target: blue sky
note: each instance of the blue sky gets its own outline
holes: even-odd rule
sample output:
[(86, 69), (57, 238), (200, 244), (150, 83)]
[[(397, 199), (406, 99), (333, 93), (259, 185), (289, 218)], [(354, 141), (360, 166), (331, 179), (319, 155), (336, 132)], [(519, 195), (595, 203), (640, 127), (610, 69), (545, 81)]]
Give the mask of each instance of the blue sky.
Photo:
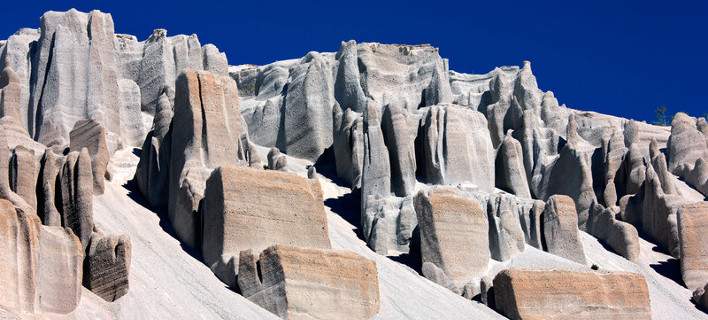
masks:
[(531, 60), (541, 89), (554, 91), (560, 102), (578, 108), (651, 121), (657, 106), (666, 105), (670, 113), (684, 111), (694, 115), (704, 115), (708, 110), (708, 0), (662, 2), (656, 1), (529, 1), (517, 3), (510, 1), (327, 1), (259, 1), (212, 3), (208, 1), (149, 1), (56, 1), (36, 3), (29, 1), (10, 1), (0, 6), (0, 38), (5, 38), (21, 27), (37, 27), (42, 13), (47, 10), (66, 10), (73, 7), (85, 11), (95, 8), (113, 14), (117, 32), (133, 34), (144, 40), (155, 27), (167, 28), (168, 34), (197, 33), (202, 43), (213, 43), (227, 53), (231, 64), (265, 64), (276, 60), (299, 57), (310, 51), (336, 51), (341, 40), (373, 41), (391, 43), (429, 43), (440, 48), (441, 55), (450, 59), (451, 68), (460, 72), (483, 73), (499, 65), (520, 64), (522, 60)]

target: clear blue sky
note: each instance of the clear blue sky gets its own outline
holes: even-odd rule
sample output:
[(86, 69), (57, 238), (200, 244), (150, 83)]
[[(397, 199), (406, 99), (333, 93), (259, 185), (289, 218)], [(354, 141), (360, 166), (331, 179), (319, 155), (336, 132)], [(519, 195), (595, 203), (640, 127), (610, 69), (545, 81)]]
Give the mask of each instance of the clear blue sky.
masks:
[(550, 2), (528, 1), (520, 3), (493, 0), (448, 2), (444, 1), (293, 1), (285, 2), (250, 0), (246, 2), (214, 3), (207, 1), (188, 1), (183, 4), (169, 1), (144, 0), (140, 1), (49, 1), (38, 4), (27, 1), (6, 1), (0, 14), (0, 38), (5, 38), (21, 27), (37, 27), (42, 13), (47, 10), (66, 10), (72, 7), (85, 11), (95, 8), (113, 14), (117, 32), (134, 34), (142, 41), (156, 28), (167, 28), (168, 34), (197, 33), (203, 43), (213, 43), (228, 54), (230, 64), (263, 64), (282, 59), (300, 57), (308, 51), (336, 51), (341, 40), (373, 41), (391, 43), (430, 43), (440, 48), (442, 55), (450, 59), (451, 68), (460, 72), (483, 73), (499, 65), (520, 64), (523, 59), (531, 60), (541, 89), (554, 91), (561, 102), (573, 107), (652, 121), (657, 105), (665, 104), (670, 112), (685, 111), (693, 115), (704, 115), (708, 109), (708, 0), (682, 1), (585, 1), (581, 4), (567, 4), (581, 1), (560, 1)]

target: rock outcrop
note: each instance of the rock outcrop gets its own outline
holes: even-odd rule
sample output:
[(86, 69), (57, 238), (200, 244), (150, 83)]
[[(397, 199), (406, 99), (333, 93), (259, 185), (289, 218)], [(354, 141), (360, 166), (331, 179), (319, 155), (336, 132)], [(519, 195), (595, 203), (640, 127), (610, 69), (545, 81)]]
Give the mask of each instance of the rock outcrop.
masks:
[[(453, 188), (441, 187), (419, 192), (414, 199), (421, 239), (421, 254), (423, 266), (429, 262), (432, 266), (423, 269), (424, 276), (452, 289), (458, 293), (462, 293), (462, 288), (471, 281), (479, 282), (479, 278), (486, 273), (490, 257), (489, 246), (489, 224), (484, 212), (477, 201), (462, 196)], [(451, 285), (446, 284), (443, 279), (450, 279)], [(425, 272), (430, 269), (430, 273)]]
[(578, 214), (573, 199), (567, 196), (559, 195), (554, 195), (549, 198), (542, 215), (543, 223), (542, 229), (543, 231), (545, 248), (551, 253), (582, 264), (586, 263), (585, 255), (582, 244), (579, 239), (577, 218)]
[(0, 308), (10, 314), (2, 313), (10, 317), (29, 313), (40, 314), (45, 313), (68, 314), (78, 306), (81, 295), (81, 287), (83, 252), (80, 241), (70, 230), (57, 227), (42, 226), (38, 218), (32, 213), (27, 213), (17, 210), (8, 200), (0, 200), (0, 255), (4, 263), (0, 263), (0, 281), (3, 285), (2, 295), (0, 295)]
[(702, 287), (708, 282), (708, 241), (705, 237), (708, 232), (708, 201), (704, 201), (698, 203), (690, 204), (681, 206), (678, 211), (678, 232), (680, 243), (680, 253), (681, 273), (685, 284), (692, 291)]
[(327, 223), (319, 181), (298, 176), (292, 173), (232, 166), (226, 166), (216, 169), (206, 183), (205, 197), (200, 208), (202, 231), (201, 248), (204, 261), (226, 284), (235, 285), (235, 269), (229, 267), (238, 265), (239, 252), (246, 250), (261, 251), (270, 246), (276, 244), (325, 249), (330, 248)]
[(249, 250), (240, 252), (239, 274), (238, 283), (243, 296), (283, 319), (370, 319), (378, 313), (380, 306), (378, 272), (374, 262), (349, 251), (313, 249), (279, 245), (267, 248), (257, 257)]
[(465, 182), (477, 185), (481, 191), (490, 192), (494, 189), (494, 158), (495, 152), (487, 128), (487, 121), (481, 113), (455, 105), (437, 105), (429, 108), (421, 124), (420, 132), (418, 136), (422, 159), (418, 163), (422, 177), (427, 183), (453, 185)]
[(84, 275), (84, 285), (91, 291), (105, 300), (110, 302), (114, 301), (128, 293), (129, 287), (129, 273), (131, 261), (131, 244), (130, 239), (127, 235), (113, 236), (109, 236), (99, 233), (93, 233), (91, 237), (90, 244), (87, 250)]
[(70, 151), (80, 151), (84, 148), (86, 148), (91, 158), (91, 164), (93, 179), (93, 192), (98, 195), (103, 194), (104, 190), (104, 183), (107, 173), (107, 166), (110, 159), (110, 155), (106, 139), (106, 130), (97, 122), (93, 120), (80, 120), (75, 123), (70, 133)]
[[(179, 237), (187, 244), (194, 247), (198, 246), (199, 232), (199, 219), (197, 213), (199, 202), (204, 196), (205, 183), (214, 168), (226, 165), (250, 165), (253, 158), (247, 134), (238, 113), (238, 93), (234, 82), (229, 78), (202, 71), (190, 71), (180, 74), (177, 80), (174, 113), (170, 130), (168, 134), (170, 142), (167, 165), (159, 168), (160, 175), (166, 174), (165, 185), (167, 190), (156, 189), (163, 197), (166, 192), (168, 196), (168, 215)], [(149, 161), (155, 161), (161, 157), (164, 152), (161, 148), (159, 153), (145, 158)], [(150, 177), (142, 177), (143, 181), (153, 182)], [(159, 184), (162, 178), (157, 178), (155, 182)], [(147, 170), (140, 173), (149, 173), (155, 171)], [(149, 162), (144, 166), (152, 166)]]
[(651, 309), (648, 288), (643, 275), (622, 272), (610, 273), (577, 272), (560, 270), (544, 271), (509, 269), (499, 273), (494, 280), (494, 289), (495, 303), (499, 311), (505, 316), (512, 319), (596, 319), (600, 318), (623, 319), (651, 319)]
[(87, 149), (83, 148), (80, 153), (75, 151), (68, 154), (61, 169), (60, 188), (60, 198), (58, 208), (61, 216), (62, 226), (69, 228), (78, 236), (82, 244), (84, 251), (88, 247), (90, 238), (94, 228), (93, 213), (93, 180), (91, 170), (91, 159)]

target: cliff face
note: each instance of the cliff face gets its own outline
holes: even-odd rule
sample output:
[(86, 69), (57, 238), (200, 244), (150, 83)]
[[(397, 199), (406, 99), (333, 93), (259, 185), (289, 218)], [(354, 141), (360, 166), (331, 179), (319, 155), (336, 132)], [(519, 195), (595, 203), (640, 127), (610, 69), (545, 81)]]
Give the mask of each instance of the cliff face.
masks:
[[(579, 314), (587, 318), (622, 315), (631, 318), (700, 317), (689, 301), (693, 289), (700, 304), (708, 278), (704, 216), (708, 153), (708, 126), (704, 120), (678, 113), (670, 128), (576, 109), (560, 104), (551, 91), (542, 91), (528, 61), (479, 75), (454, 72), (433, 46), (343, 42), (336, 53), (308, 52), (304, 57), (260, 66), (229, 66), (225, 55), (212, 44), (202, 45), (196, 35), (167, 36), (167, 30), (157, 29), (144, 41), (116, 33), (110, 13), (69, 11), (44, 13), (38, 29), (22, 29), (0, 44), (0, 163), (1, 233), (0, 258), (8, 262), (0, 275), (10, 294), (0, 300), (0, 313), (20, 317), (53, 313), (79, 318), (194, 317), (206, 314), (214, 318), (344, 318), (369, 319), (494, 317), (564, 318)], [(679, 260), (685, 288), (649, 267), (672, 257)], [(573, 299), (572, 308), (556, 308), (562, 299)], [(653, 252), (650, 241), (669, 255)], [(531, 293), (535, 285), (549, 292)], [(209, 267), (188, 263), (196, 258)], [(602, 283), (602, 290), (593, 290), (593, 282)], [(169, 295), (186, 306), (174, 306)], [(151, 277), (163, 282), (150, 286)], [(50, 281), (58, 273), (63, 281)]]

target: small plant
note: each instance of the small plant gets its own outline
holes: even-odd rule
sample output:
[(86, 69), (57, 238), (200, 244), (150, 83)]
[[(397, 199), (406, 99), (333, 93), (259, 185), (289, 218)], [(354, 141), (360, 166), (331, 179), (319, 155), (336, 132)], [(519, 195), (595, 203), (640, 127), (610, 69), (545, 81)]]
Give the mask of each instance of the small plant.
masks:
[(658, 107), (657, 106), (655, 113), (655, 120), (654, 124), (657, 125), (666, 126), (667, 124), (667, 112), (668, 110), (666, 106), (662, 105)]

